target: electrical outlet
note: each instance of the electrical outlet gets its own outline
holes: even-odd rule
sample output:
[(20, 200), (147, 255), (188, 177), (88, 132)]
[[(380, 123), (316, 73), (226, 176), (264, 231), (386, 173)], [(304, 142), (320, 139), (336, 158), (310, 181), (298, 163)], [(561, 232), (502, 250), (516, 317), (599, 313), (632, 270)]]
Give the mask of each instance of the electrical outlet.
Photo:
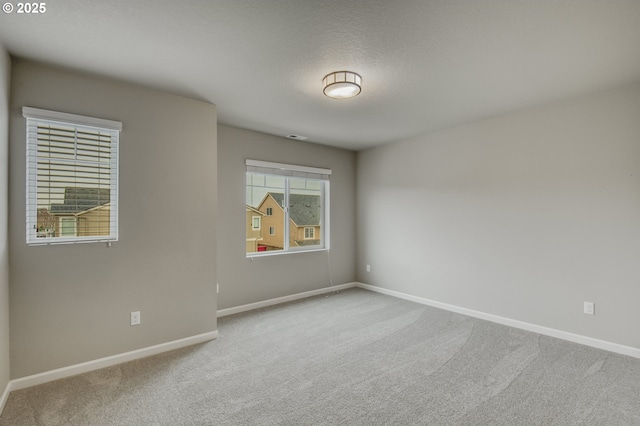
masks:
[(595, 304), (592, 302), (584, 302), (584, 312), (585, 314), (594, 315), (595, 313)]
[(368, 263), (366, 266), (366, 271), (369, 272), (371, 271), (371, 267)]
[(131, 326), (140, 325), (141, 321), (141, 315), (140, 311), (134, 311), (136, 312), (131, 312), (130, 321), (131, 319)]

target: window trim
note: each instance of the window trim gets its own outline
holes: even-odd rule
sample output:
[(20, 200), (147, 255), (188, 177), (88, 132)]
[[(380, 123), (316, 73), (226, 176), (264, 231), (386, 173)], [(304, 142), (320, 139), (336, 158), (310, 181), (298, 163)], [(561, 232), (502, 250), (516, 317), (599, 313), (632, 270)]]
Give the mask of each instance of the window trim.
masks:
[(289, 246), (290, 236), (290, 227), (288, 223), (289, 214), (288, 208), (284, 208), (285, 212), (284, 218), (285, 222), (283, 240), (285, 247), (284, 249), (264, 252), (251, 252), (245, 253), (246, 258), (319, 251), (328, 251), (330, 246), (330, 176), (332, 173), (331, 169), (269, 162), (265, 161), (246, 159), (245, 182), (245, 191), (246, 193), (247, 183), (246, 178), (249, 173), (258, 173), (266, 175), (279, 176), (285, 176), (284, 201), (285, 206), (289, 206), (290, 182), (289, 178), (301, 178), (311, 180), (317, 180), (323, 182), (321, 191), (322, 209), (321, 217), (319, 225), (321, 230), (320, 245), (293, 247)]
[[(47, 110), (24, 106), (21, 113), (25, 119), (26, 129), (26, 215), (25, 219), (26, 237), (26, 242), (28, 246), (105, 242), (109, 244), (118, 240), (119, 219), (118, 214), (119, 173), (119, 145), (122, 126), (121, 122), (80, 115)], [(37, 219), (38, 204), (37, 195), (37, 183), (32, 180), (30, 173), (37, 173), (37, 156), (30, 151), (38, 147), (38, 140), (33, 138), (29, 127), (33, 125), (32, 121), (39, 122), (68, 126), (83, 129), (106, 131), (111, 133), (112, 160), (110, 164), (111, 173), (109, 178), (110, 200), (110, 235), (53, 237), (38, 238)]]
[(332, 172), (331, 169), (296, 165), (282, 163), (278, 163), (256, 160), (246, 159), (245, 162), (247, 167), (247, 171), (276, 175), (290, 176), (319, 179), (328, 181)]
[[(259, 216), (252, 216), (252, 231), (257, 231), (261, 230), (261, 217)], [(255, 225), (257, 219), (257, 228)]]
[(77, 236), (78, 228), (77, 218), (74, 216), (67, 216), (63, 217), (59, 217), (59, 226), (61, 234), (61, 236), (64, 228), (63, 224), (65, 222), (72, 223), (73, 225), (73, 237)]
[(67, 124), (71, 124), (79, 126), (94, 127), (122, 132), (122, 122), (74, 114), (65, 113), (29, 107), (24, 106), (22, 109), (23, 117), (41, 120), (55, 121)]
[[(307, 240), (313, 240), (315, 237), (315, 227), (311, 226), (312, 227), (306, 226), (304, 228), (304, 239)], [(310, 232), (311, 237), (307, 237), (307, 233), (308, 229)]]

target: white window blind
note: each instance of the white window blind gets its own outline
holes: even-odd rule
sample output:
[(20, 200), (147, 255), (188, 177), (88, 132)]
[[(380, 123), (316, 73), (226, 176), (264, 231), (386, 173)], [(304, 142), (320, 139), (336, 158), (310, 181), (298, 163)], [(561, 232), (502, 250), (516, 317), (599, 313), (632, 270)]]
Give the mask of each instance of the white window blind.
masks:
[(118, 155), (119, 133), (123, 126), (119, 122), (25, 107), (22, 114), (27, 120), (27, 188), (26, 231), (27, 243), (31, 245), (108, 241), (118, 241)]
[(312, 167), (270, 162), (246, 159), (247, 172), (253, 172), (274, 175), (288, 176), (313, 179), (325, 180), (329, 180), (331, 173), (331, 169), (318, 168)]

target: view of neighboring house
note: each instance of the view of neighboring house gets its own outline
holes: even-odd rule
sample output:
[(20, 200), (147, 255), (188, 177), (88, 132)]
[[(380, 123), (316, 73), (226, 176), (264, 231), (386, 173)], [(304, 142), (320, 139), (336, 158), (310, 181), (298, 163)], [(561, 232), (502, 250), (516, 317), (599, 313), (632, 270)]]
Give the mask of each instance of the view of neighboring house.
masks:
[[(289, 223), (289, 247), (295, 247), (321, 244), (321, 197), (316, 195), (298, 194), (290, 194), (289, 199), (290, 218)], [(284, 248), (284, 193), (268, 192), (256, 209), (247, 205), (247, 210), (254, 209), (263, 214), (260, 219), (262, 236), (255, 251), (280, 250)], [(249, 252), (249, 241), (250, 231), (256, 232), (249, 228), (250, 224), (247, 218), (247, 252)]]
[(51, 204), (50, 209), (42, 208), (38, 210), (38, 237), (91, 236), (110, 235), (110, 190), (106, 188), (65, 187), (64, 202), (60, 204)]
[(262, 242), (263, 242), (262, 225), (262, 218), (266, 214), (248, 205), (246, 207), (246, 253), (259, 251), (259, 247), (263, 247)]

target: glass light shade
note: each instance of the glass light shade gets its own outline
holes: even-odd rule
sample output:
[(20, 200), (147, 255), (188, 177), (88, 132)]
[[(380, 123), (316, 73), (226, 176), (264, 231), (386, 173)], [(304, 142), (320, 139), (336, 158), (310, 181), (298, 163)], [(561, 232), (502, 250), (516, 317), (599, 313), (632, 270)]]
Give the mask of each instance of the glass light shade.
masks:
[(334, 72), (327, 75), (323, 78), (323, 91), (326, 96), (336, 99), (344, 99), (353, 97), (357, 95), (361, 92), (361, 83), (362, 81), (361, 76), (356, 73), (348, 71), (341, 71), (337, 72)]

